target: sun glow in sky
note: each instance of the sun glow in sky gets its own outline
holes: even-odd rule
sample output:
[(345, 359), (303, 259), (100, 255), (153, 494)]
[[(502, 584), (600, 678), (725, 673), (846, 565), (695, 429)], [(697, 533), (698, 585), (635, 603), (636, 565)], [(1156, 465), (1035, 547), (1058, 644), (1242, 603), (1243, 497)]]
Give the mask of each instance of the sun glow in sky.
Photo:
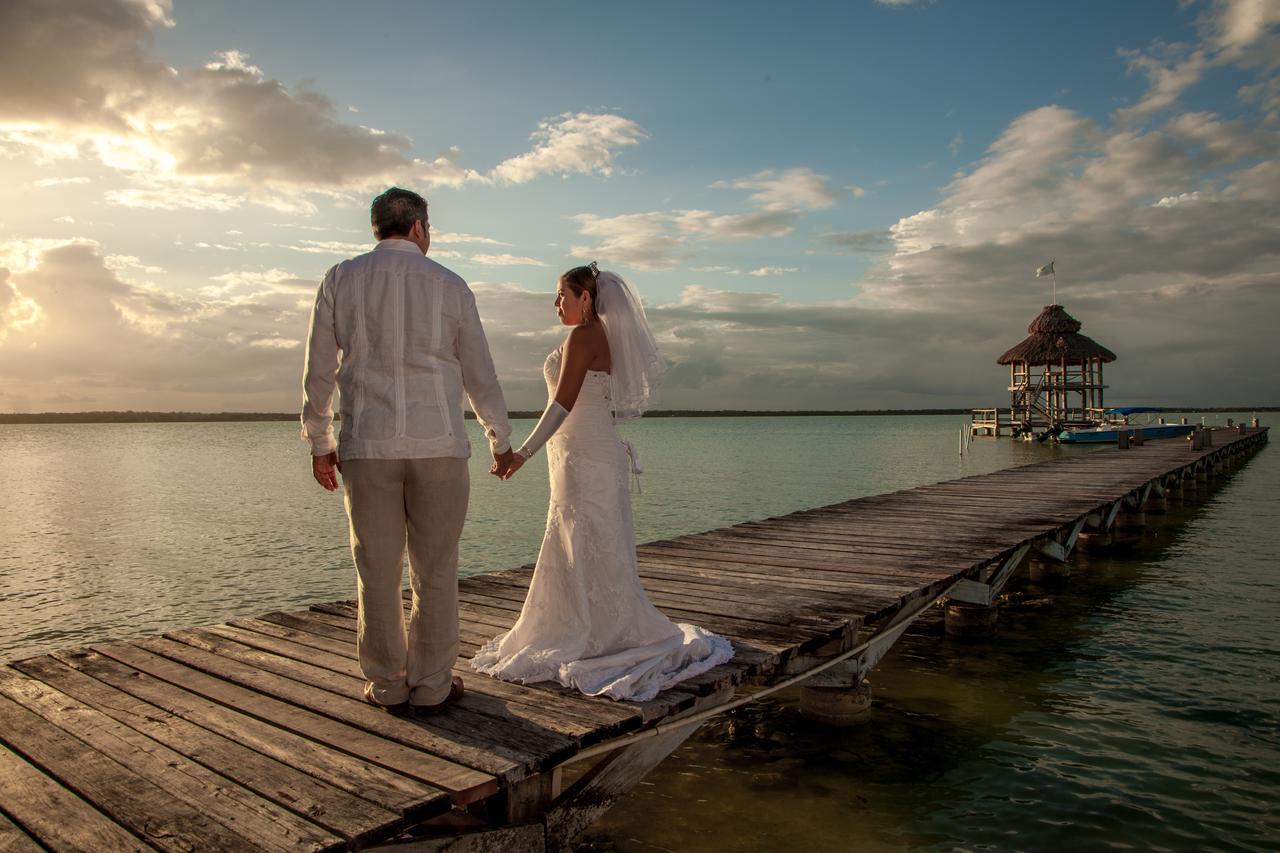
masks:
[(559, 271), (595, 259), (640, 289), (672, 371), (661, 401), (670, 408), (833, 409), (993, 405), (1007, 399), (996, 357), (1019, 339), (1050, 293), (1033, 270), (1055, 258), (1061, 304), (1120, 359), (1107, 373), (1116, 404), (1278, 405), (1280, 348), (1272, 329), (1280, 306), (1280, 0), (1118, 3), (910, 2), (645, 4), (190, 2), (162, 0), (6, 0), (0, 17), (0, 412), (111, 409), (288, 411), (297, 407), (306, 319), (317, 282), (331, 264), (369, 249), (368, 200), (391, 183), (417, 188), (431, 201), (434, 258), (460, 272), (474, 287), (511, 407), (542, 406), (541, 358), (560, 340), (550, 296)]

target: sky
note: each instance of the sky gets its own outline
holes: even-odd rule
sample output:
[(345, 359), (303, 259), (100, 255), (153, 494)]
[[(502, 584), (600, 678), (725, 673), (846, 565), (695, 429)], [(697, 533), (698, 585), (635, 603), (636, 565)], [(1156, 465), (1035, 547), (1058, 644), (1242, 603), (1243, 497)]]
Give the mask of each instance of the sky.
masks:
[(835, 3), (380, 3), (127, 0), (8, 0), (0, 6), (0, 412), (107, 410), (288, 411), (298, 408), (306, 326), (318, 281), (333, 264), (372, 248), (367, 205), (386, 186), (410, 186), (429, 198), (434, 258), (464, 276), (474, 290), (510, 408), (542, 408), (541, 359), (563, 339), (551, 301), (558, 273), (589, 260), (620, 273), (640, 291), (670, 371), (659, 400), (662, 408), (778, 410), (1007, 406), (1007, 370), (994, 363), (1053, 295), (1035, 268), (1055, 261), (1058, 301), (1119, 358), (1106, 372), (1112, 405), (1245, 406), (1280, 405), (1280, 0), (1001, 2), (851, 0)]

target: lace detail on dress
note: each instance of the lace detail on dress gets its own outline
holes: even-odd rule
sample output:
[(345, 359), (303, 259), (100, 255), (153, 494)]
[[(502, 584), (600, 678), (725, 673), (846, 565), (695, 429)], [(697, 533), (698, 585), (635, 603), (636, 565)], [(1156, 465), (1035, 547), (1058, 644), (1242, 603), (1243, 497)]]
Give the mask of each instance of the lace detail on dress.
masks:
[[(555, 681), (584, 693), (640, 701), (732, 658), (734, 649), (727, 640), (695, 626), (674, 623), (649, 602), (638, 577), (628, 476), (636, 464), (614, 429), (608, 373), (590, 371), (569, 417), (546, 445), (551, 492), (543, 543), (521, 616), (510, 631), (485, 643), (472, 659), (473, 670), (516, 682)], [(551, 395), (559, 378), (560, 350), (555, 351), (544, 361), (544, 375)]]

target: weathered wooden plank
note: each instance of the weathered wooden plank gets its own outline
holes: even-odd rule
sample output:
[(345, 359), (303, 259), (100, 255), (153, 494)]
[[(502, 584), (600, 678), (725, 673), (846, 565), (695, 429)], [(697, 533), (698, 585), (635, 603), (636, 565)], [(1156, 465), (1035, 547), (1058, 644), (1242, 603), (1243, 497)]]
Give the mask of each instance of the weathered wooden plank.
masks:
[(236, 851), (250, 846), (247, 839), (133, 772), (125, 766), (101, 754), (40, 716), (5, 697), (0, 697), (0, 725), (7, 745), (81, 797), (92, 802), (112, 819), (158, 849), (179, 851), (202, 850)]
[[(751, 646), (781, 653), (789, 653), (789, 649), (798, 642), (803, 648), (820, 645), (830, 631), (797, 626), (785, 628), (769, 623), (701, 613), (692, 610), (670, 607), (659, 607), (671, 618), (689, 622), (696, 622), (706, 629)], [(479, 624), (493, 625), (498, 633), (508, 630), (514, 622), (514, 615), (509, 611), (501, 611), (459, 601), (459, 614), (469, 620), (485, 620)], [(485, 615), (486, 611), (508, 613), (512, 618), (503, 620)], [(354, 605), (346, 605), (353, 616), (355, 612)]]
[[(156, 849), (144, 843), (73, 792), (68, 790), (41, 770), (0, 743), (0, 779), (4, 779), (3, 792), (3, 806), (24, 831), (40, 841), (35, 850), (49, 849), (95, 853), (106, 850), (135, 851), (150, 851)], [(16, 850), (28, 849), (18, 845), (22, 840), (15, 837), (11, 842)]]
[[(347, 793), (415, 819), (431, 817), (449, 808), (449, 797), (440, 788), (333, 749), (228, 708), (90, 651), (54, 653), (59, 662), (123, 693), (140, 699), (156, 709), (150, 715), (157, 718), (162, 712), (192, 723), (303, 772)], [(304, 788), (298, 794), (302, 798), (309, 792)]]
[(489, 724), (483, 718), (469, 717), (464, 721), (451, 712), (425, 721), (394, 717), (366, 703), (360, 695), (361, 682), (352, 694), (343, 695), (336, 674), (246, 648), (242, 652), (229, 643), (216, 643), (217, 652), (198, 647), (196, 631), (174, 632), (182, 640), (165, 638), (139, 641), (138, 646), (219, 678), (281, 699), (344, 723), (493, 775), (510, 779), (521, 778), (544, 764), (557, 763), (578, 750), (569, 740), (546, 741), (547, 752), (523, 748), (511, 742), (506, 729)]
[(873, 603), (878, 607), (886, 598), (895, 599), (902, 593), (897, 591), (878, 592), (874, 585), (894, 581), (910, 580), (912, 590), (920, 588), (920, 584), (948, 576), (952, 572), (936, 572), (920, 577), (905, 579), (883, 571), (862, 571), (815, 572), (785, 567), (741, 567), (729, 561), (682, 558), (665, 559), (647, 554), (640, 562), (642, 574), (652, 569), (674, 572), (682, 571), (721, 581), (738, 576), (747, 579), (774, 581), (781, 579), (797, 588), (814, 592), (842, 594), (848, 597), (848, 604), (855, 609), (862, 610)]
[[(469, 667), (453, 666), (454, 674), (462, 676), (470, 693), (496, 701), (529, 708), (518, 711), (531, 720), (535, 717), (556, 730), (563, 724), (577, 724), (573, 728), (584, 744), (617, 735), (641, 725), (640, 713), (621, 707), (608, 707), (577, 701), (571, 697), (545, 693), (522, 685), (477, 676)], [(355, 662), (355, 647), (352, 643), (328, 638), (260, 620), (238, 620), (229, 626), (267, 637), (288, 640), (298, 648), (316, 648)], [(253, 640), (246, 634), (243, 641), (252, 644)]]
[[(766, 597), (778, 596), (778, 600), (788, 606), (816, 608), (818, 612), (828, 611), (840, 613), (842, 607), (856, 613), (856, 607), (847, 593), (876, 588), (878, 581), (873, 578), (859, 578), (855, 586), (852, 582), (842, 585), (839, 591), (801, 587), (791, 583), (784, 577), (752, 572), (722, 576), (684, 568), (665, 568), (659, 563), (647, 561), (641, 565), (640, 575), (643, 585), (674, 593), (686, 588), (692, 595), (725, 596), (727, 600), (738, 600), (739, 596), (756, 602), (773, 599)], [(883, 592), (907, 590), (915, 586), (911, 583), (899, 580), (883, 587)]]
[[(812, 628), (824, 632), (841, 620), (829, 614), (815, 616), (809, 609), (794, 607), (785, 610), (782, 605), (785, 599), (774, 599), (772, 606), (761, 605), (757, 599), (728, 600), (699, 593), (696, 589), (683, 588), (678, 591), (669, 591), (656, 584), (650, 591), (649, 600), (662, 610), (677, 609), (683, 612), (730, 618), (740, 621), (757, 622), (775, 626)], [(518, 614), (523, 603), (510, 598), (501, 598), (463, 590), (459, 590), (460, 600), (472, 605), (479, 605)]]
[[(532, 747), (547, 733), (569, 738), (578, 743), (598, 727), (594, 721), (584, 721), (567, 713), (563, 707), (548, 711), (544, 706), (505, 701), (489, 692), (470, 690), (456, 709), (502, 721), (511, 721), (512, 735), (518, 736), (524, 745)], [(328, 653), (312, 647), (230, 626), (210, 626), (199, 630), (200, 635), (217, 637), (302, 664), (326, 669), (346, 679), (349, 686), (339, 688), (343, 694), (359, 698), (364, 679), (355, 657)], [(466, 720), (461, 713), (451, 715)]]
[(817, 613), (845, 620), (862, 612), (848, 597), (832, 595), (827, 596), (817, 595), (779, 583), (751, 585), (739, 581), (737, 586), (728, 586), (705, 577), (685, 575), (678, 579), (657, 571), (647, 571), (640, 577), (646, 590), (666, 601), (678, 595), (709, 604), (726, 601), (730, 606), (749, 603), (757, 607), (763, 600), (773, 603), (776, 610), (800, 624), (823, 624)]
[(680, 543), (684, 547), (710, 551), (721, 555), (771, 557), (781, 557), (793, 560), (810, 562), (813, 566), (842, 565), (847, 566), (863, 559), (886, 559), (914, 564), (936, 556), (971, 556), (974, 549), (956, 540), (931, 545), (927, 543), (899, 544), (874, 540), (865, 540), (847, 545), (839, 551), (828, 549), (814, 549), (791, 543), (770, 543), (761, 538), (753, 540), (709, 534), (699, 540)]
[[(135, 692), (129, 693), (51, 657), (18, 662), (14, 667), (227, 777), (350, 839), (367, 837), (371, 830), (389, 827), (398, 816), (420, 821), (448, 809), (448, 795), (438, 789), (322, 748), (309, 741), (199, 699), (102, 657), (86, 664), (86, 669), (129, 684)], [(140, 699), (138, 693), (152, 697), (159, 705)]]
[(164, 681), (269, 723), (279, 728), (320, 742), (330, 747), (449, 791), (457, 803), (459, 796), (474, 791), (487, 792), (498, 789), (494, 775), (445, 759), (427, 750), (423, 750), (321, 713), (317, 709), (290, 703), (287, 698), (261, 693), (236, 683), (216, 677), (140, 647), (125, 643), (93, 646), (92, 651)]
[[(563, 696), (569, 696), (584, 702), (631, 708), (642, 714), (642, 721), (646, 724), (661, 718), (668, 713), (684, 709), (694, 702), (696, 695), (679, 689), (664, 692), (654, 699), (644, 703), (617, 702), (607, 698), (589, 697), (554, 683), (538, 683), (528, 687), (539, 690), (555, 692)], [(346, 629), (353, 637), (355, 629), (354, 605), (350, 603), (337, 603), (341, 606), (327, 605), (314, 605), (307, 613), (308, 617), (314, 617), (321, 624), (337, 629)], [(463, 662), (469, 660), (470, 654), (464, 653)], [(461, 645), (466, 653), (467, 646), (465, 642)], [(477, 645), (471, 645), (470, 652), (474, 651)], [(459, 626), (465, 631), (465, 622)], [(271, 614), (272, 619), (278, 618), (276, 614)], [(486, 634), (485, 639), (492, 635)]]
[[(730, 560), (717, 560), (713, 558), (681, 558), (667, 557), (659, 552), (641, 554), (638, 560), (642, 577), (648, 572), (656, 571), (721, 582), (728, 582), (740, 577), (744, 583), (771, 584), (783, 583), (789, 587), (812, 594), (842, 594), (856, 597), (864, 592), (874, 595), (873, 585), (879, 583), (909, 583), (913, 589), (917, 584), (914, 579), (900, 577), (895, 574), (868, 566), (857, 572), (847, 571), (805, 570), (782, 566), (748, 566), (737, 564)], [(938, 572), (928, 574), (928, 578), (936, 577)]]
[[(609, 707), (580, 702), (568, 697), (551, 695), (516, 684), (484, 678), (477, 678), (469, 668), (455, 666), (454, 672), (467, 680), (467, 688), (472, 693), (553, 712), (568, 720), (588, 724), (591, 735), (611, 736), (640, 725), (639, 713), (620, 707)], [(237, 620), (228, 625), (249, 632), (241, 637), (252, 644), (250, 633), (289, 641), (291, 646), (280, 647), (281, 653), (289, 653), (293, 656), (305, 655), (307, 647), (355, 661), (355, 644), (350, 638), (344, 642), (261, 620)], [(322, 659), (314, 662), (324, 664)]]
[(984, 535), (1002, 537), (1025, 528), (1028, 522), (1015, 512), (999, 516), (993, 515), (980, 524), (967, 517), (955, 520), (940, 513), (922, 514), (923, 506), (895, 508), (891, 511), (863, 512), (843, 511), (838, 514), (810, 517), (801, 521), (763, 525), (756, 529), (819, 535), (864, 537), (869, 536), (890, 536), (909, 532), (914, 542), (917, 535), (929, 538)]
[[(47, 685), (14, 670), (0, 666), (0, 694), (76, 738), (97, 753), (129, 768), (133, 773), (230, 830), (240, 841), (268, 850), (334, 850), (344, 846), (344, 836), (311, 821), (211, 770), (190, 758)], [(377, 830), (385, 822), (398, 822), (399, 816), (388, 812), (378, 816), (372, 804), (367, 804), (376, 815), (356, 835), (364, 839), (366, 830)]]
[(923, 578), (932, 577), (943, 571), (962, 572), (981, 564), (972, 555), (958, 556), (940, 556), (932, 559), (929, 571), (920, 566), (922, 559), (897, 559), (878, 555), (841, 561), (802, 559), (770, 555), (766, 556), (724, 551), (709, 548), (679, 547), (657, 544), (644, 546), (640, 553), (644, 557), (654, 556), (682, 561), (701, 561), (729, 566), (751, 566), (775, 570), (796, 569), (809, 573), (825, 573), (838, 576), (844, 573), (856, 573), (867, 570), (891, 572), (896, 575), (917, 575)]
[(918, 523), (906, 523), (895, 521), (858, 520), (823, 524), (816, 521), (785, 525), (742, 525), (716, 532), (721, 535), (749, 540), (760, 539), (774, 539), (786, 541), (805, 540), (817, 543), (846, 544), (870, 541), (896, 545), (922, 543), (936, 544), (963, 541), (976, 545), (988, 540), (1001, 538), (1000, 530), (986, 526), (976, 527), (971, 525), (949, 528), (939, 525), (922, 526)]
[[(26, 832), (2, 813), (0, 813), (0, 853), (43, 853), (45, 848), (40, 845)], [(0, 778), (4, 778), (2, 768), (0, 768)]]

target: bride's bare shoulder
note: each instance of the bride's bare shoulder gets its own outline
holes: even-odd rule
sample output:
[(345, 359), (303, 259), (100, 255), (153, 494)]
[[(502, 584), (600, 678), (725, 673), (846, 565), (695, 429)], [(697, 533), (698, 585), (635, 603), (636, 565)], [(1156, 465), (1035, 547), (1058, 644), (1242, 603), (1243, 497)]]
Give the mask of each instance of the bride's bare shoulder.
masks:
[(607, 352), (607, 337), (602, 327), (597, 322), (585, 325), (574, 327), (566, 339), (566, 347), (579, 348), (595, 353), (602, 352)]

